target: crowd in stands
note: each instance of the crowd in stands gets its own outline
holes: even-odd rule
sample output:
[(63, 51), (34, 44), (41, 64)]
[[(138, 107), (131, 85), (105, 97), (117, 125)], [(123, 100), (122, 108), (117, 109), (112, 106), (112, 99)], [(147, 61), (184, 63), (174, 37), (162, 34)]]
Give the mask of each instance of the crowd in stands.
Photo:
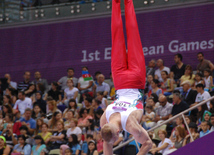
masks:
[[(79, 79), (75, 77), (74, 69), (70, 68), (67, 69), (67, 75), (61, 78), (56, 82), (52, 81), (49, 86), (47, 80), (42, 78), (39, 71), (34, 73), (35, 80), (30, 81), (31, 75), (30, 71), (25, 71), (23, 81), (17, 83), (11, 79), (10, 74), (6, 73), (4, 78), (0, 81), (1, 100), (0, 111), (0, 154), (25, 155), (43, 155), (47, 154), (74, 155), (97, 155), (103, 153), (103, 141), (100, 132), (100, 118), (108, 105), (116, 99), (114, 84), (110, 74), (110, 79), (105, 80), (105, 76), (99, 71), (96, 72), (94, 78), (90, 75), (87, 67), (82, 67), (82, 75)], [(151, 60), (146, 68), (147, 78), (144, 93), (144, 115), (142, 119), (142, 126), (147, 130), (189, 108), (196, 105), (202, 101), (210, 98), (214, 94), (213, 75), (214, 67), (211, 61), (204, 59), (204, 55), (200, 51), (197, 55), (199, 62), (197, 69), (194, 74), (192, 67), (183, 63), (181, 54), (176, 54), (174, 57), (175, 64), (171, 68), (164, 66), (163, 59)], [(160, 127), (149, 134), (154, 143), (152, 148), (148, 154), (168, 154), (198, 138), (203, 137), (214, 130), (214, 99), (185, 114), (185, 121), (181, 116), (167, 124)], [(114, 148), (133, 136), (126, 132), (121, 132), (118, 140), (114, 144)], [(122, 148), (113, 153), (122, 155), (128, 153)], [(191, 137), (184, 122), (186, 121), (189, 127), (192, 136)], [(133, 154), (138, 151), (136, 146)], [(130, 145), (137, 145), (134, 141)]]

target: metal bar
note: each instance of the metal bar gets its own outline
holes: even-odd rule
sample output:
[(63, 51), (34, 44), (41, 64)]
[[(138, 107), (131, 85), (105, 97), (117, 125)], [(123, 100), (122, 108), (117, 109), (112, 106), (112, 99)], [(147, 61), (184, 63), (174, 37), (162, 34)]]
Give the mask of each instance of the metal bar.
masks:
[(137, 146), (138, 150), (140, 150), (140, 148), (138, 143), (135, 139), (135, 142)]
[(183, 119), (189, 133), (191, 140), (194, 141), (193, 136), (192, 138), (192, 133), (190, 131), (189, 127), (183, 114), (182, 115)]
[[(146, 131), (148, 132), (152, 131), (165, 124), (177, 118), (178, 117), (182, 116), (181, 115), (186, 113), (204, 104), (209, 101), (214, 99), (214, 96), (212, 96), (212, 97), (204, 101), (203, 101), (200, 103), (196, 105), (195, 106), (188, 109), (174, 116), (163, 122), (158, 125), (157, 125), (152, 128)], [(114, 151), (128, 144), (134, 140), (133, 136), (132, 138), (128, 140), (120, 145), (114, 148), (113, 151)]]

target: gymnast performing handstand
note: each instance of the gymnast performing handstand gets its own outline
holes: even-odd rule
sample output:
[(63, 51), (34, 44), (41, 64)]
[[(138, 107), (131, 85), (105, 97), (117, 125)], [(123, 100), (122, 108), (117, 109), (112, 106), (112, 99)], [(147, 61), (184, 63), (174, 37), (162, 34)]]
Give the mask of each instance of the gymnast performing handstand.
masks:
[(152, 143), (146, 131), (142, 127), (139, 123), (140, 123), (143, 113), (142, 94), (140, 90), (144, 89), (146, 73), (145, 65), (145, 61), (140, 38), (138, 28), (136, 17), (132, 0), (125, 0), (125, 12), (126, 26), (127, 40), (128, 52), (126, 53), (125, 41), (123, 32), (123, 28), (121, 15), (120, 0), (112, 0), (112, 21), (111, 25), (112, 37), (112, 42), (111, 65), (113, 78), (116, 91), (117, 99), (111, 104), (107, 108), (103, 115), (102, 115), (100, 124), (101, 126), (101, 134), (104, 141), (104, 155), (112, 155), (113, 153), (112, 149), (114, 142), (119, 138), (119, 133), (122, 129), (128, 132), (134, 136), (135, 140), (142, 144), (142, 146), (139, 151), (137, 155), (143, 155), (147, 153), (152, 147)]

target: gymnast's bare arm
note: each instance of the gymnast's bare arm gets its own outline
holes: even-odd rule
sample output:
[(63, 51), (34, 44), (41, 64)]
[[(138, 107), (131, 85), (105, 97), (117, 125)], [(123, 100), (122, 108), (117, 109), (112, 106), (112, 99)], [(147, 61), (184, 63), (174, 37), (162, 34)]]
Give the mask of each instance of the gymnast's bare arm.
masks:
[(148, 134), (147, 132), (139, 123), (142, 117), (142, 111), (140, 110), (135, 110), (137, 111), (133, 111), (128, 118), (126, 126), (126, 130), (134, 136), (135, 140), (142, 144), (142, 146), (139, 151), (137, 155), (144, 155), (151, 149), (152, 145), (151, 139), (150, 139)]
[(101, 129), (107, 122), (108, 124), (106, 117), (106, 112), (104, 112), (100, 119), (100, 123)]
[[(105, 141), (104, 140), (103, 147), (103, 151), (104, 155), (113, 155), (113, 144), (109, 143), (108, 143)], [(106, 113), (105, 111), (101, 117), (100, 122), (101, 129), (107, 122), (108, 124), (106, 117)]]

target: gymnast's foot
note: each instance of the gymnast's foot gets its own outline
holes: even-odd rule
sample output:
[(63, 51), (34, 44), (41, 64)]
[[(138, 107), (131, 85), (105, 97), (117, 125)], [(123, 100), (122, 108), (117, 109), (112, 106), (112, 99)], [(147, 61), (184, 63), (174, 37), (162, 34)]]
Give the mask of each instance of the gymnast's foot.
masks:
[(120, 0), (113, 0), (117, 3), (120, 3)]
[(124, 0), (125, 5), (126, 4), (131, 2), (133, 0)]

